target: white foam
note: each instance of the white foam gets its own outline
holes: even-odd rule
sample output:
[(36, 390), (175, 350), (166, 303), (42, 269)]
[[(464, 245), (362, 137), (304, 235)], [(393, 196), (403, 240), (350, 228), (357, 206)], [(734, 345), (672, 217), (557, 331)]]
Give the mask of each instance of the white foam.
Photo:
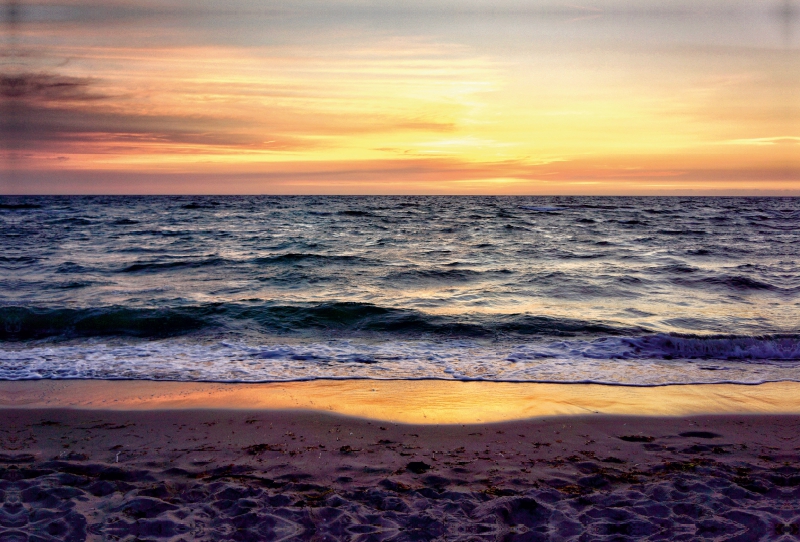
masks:
[(0, 380), (47, 379), (138, 379), (233, 382), (255, 382), (321, 379), (431, 379), (548, 382), (576, 383), (581, 382), (642, 386), (724, 382), (754, 384), (770, 381), (791, 381), (800, 379), (800, 346), (797, 339), (720, 338), (700, 338), (655, 335), (643, 337), (613, 337), (587, 341), (568, 341), (501, 345), (468, 341), (390, 341), (373, 343), (338, 340), (312, 343), (251, 345), (242, 342), (194, 343), (179, 339), (111, 344), (96, 340), (67, 345), (49, 344), (0, 350)]

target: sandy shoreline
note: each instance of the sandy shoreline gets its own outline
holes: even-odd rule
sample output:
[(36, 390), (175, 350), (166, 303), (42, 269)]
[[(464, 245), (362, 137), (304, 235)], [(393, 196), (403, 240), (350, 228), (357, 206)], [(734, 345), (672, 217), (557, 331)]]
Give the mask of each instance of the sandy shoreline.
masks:
[(67, 408), (112, 410), (233, 409), (285, 409), (310, 410), (407, 423), (485, 423), (546, 416), (568, 416), (588, 414), (675, 416), (702, 414), (800, 414), (800, 383), (786, 382), (751, 385), (712, 384), (653, 387), (631, 387), (585, 384), (559, 384), (435, 381), (378, 381), (372, 380), (318, 381), (260, 384), (233, 384), (147, 381), (40, 380), (30, 381), (0, 382), (0, 408)]
[[(226, 386), (141, 386), (122, 383), (91, 385), (81, 382), (44, 386), (33, 383), (2, 383), (3, 401), (15, 389), (15, 407), (0, 409), (0, 538), (4, 540), (394, 540), (769, 540), (794, 541), (800, 537), (800, 415), (785, 412), (796, 403), (774, 404), (792, 385), (716, 392), (720, 398), (705, 401), (724, 410), (734, 398), (749, 397), (744, 413), (655, 415), (658, 409), (677, 409), (698, 390), (658, 393), (647, 416), (565, 412), (494, 423), (434, 423), (430, 420), (464, 415), (492, 389), (497, 407), (471, 416), (506, 416), (521, 400), (502, 386), (442, 386), (439, 397), (468, 396), (452, 410), (432, 408), (423, 385), (392, 420), (378, 419), (403, 397), (403, 389), (349, 387), (326, 384), (317, 391), (338, 387), (349, 403), (372, 409), (373, 419), (283, 406), (275, 398), (292, 395), (290, 406), (324, 399), (323, 393), (310, 394), (311, 386), (274, 387), (265, 395), (263, 386), (232, 391)], [(631, 408), (630, 397), (615, 404), (612, 397), (585, 392), (580, 407)], [(535, 395), (540, 413), (548, 396), (545, 388), (516, 387), (518, 393)], [(422, 404), (431, 416), (418, 423), (398, 423)], [(113, 408), (98, 408), (99, 391), (115, 390)], [(246, 409), (231, 398), (261, 397), (257, 408)], [(47, 401), (59, 403), (59, 408), (42, 408)]]

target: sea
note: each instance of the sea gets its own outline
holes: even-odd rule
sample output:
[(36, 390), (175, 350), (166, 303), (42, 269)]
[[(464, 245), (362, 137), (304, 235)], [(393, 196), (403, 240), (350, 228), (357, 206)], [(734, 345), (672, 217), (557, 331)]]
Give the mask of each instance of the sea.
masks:
[(324, 379), (430, 379), (658, 386), (671, 384), (800, 381), (800, 198), (644, 197), (527, 197), (367, 196), (108, 197), (0, 197), (0, 380), (72, 379), (267, 382)]

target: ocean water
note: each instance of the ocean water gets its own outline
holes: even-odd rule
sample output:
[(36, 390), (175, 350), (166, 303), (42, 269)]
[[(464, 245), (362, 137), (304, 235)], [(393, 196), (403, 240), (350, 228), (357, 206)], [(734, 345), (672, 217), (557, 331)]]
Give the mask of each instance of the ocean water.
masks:
[(246, 197), (7, 197), (0, 200), (0, 380), (80, 378), (246, 382), (358, 378), (589, 382), (642, 386), (680, 383), (800, 381), (800, 198), (527, 197)]

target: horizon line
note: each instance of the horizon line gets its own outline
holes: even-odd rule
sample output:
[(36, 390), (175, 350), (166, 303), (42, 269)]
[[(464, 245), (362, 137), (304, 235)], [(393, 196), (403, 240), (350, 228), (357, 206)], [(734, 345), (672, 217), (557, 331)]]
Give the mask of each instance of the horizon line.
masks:
[(246, 196), (255, 197), (503, 197), (507, 198), (526, 197), (744, 197), (767, 198), (800, 198), (800, 191), (785, 190), (780, 192), (770, 193), (667, 193), (663, 194), (653, 193), (629, 194), (571, 194), (567, 193), (541, 194), (461, 194), (457, 193), (447, 194), (413, 193), (370, 193), (364, 194), (342, 193), (193, 193), (23, 193), (0, 193), (0, 198), (31, 197), (221, 197), (242, 197)]

